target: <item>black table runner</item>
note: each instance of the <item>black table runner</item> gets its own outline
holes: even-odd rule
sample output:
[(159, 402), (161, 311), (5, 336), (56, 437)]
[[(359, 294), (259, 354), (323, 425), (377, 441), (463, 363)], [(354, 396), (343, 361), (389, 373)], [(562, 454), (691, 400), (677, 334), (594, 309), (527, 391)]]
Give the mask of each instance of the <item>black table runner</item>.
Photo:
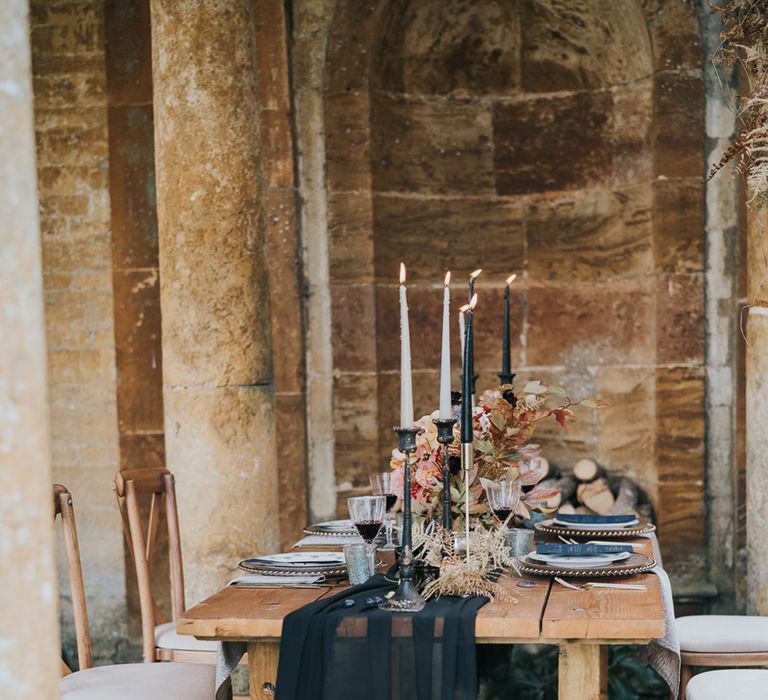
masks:
[(387, 593), (395, 589), (397, 583), (383, 575), (376, 575), (364, 584), (347, 589), (331, 597), (318, 600), (288, 615), (283, 622), (276, 692), (277, 700), (474, 700), (477, 695), (477, 679), (475, 637), (476, 611), (488, 600), (483, 597), (446, 597), (430, 600), (420, 613), (395, 613), (379, 610), (378, 605)]

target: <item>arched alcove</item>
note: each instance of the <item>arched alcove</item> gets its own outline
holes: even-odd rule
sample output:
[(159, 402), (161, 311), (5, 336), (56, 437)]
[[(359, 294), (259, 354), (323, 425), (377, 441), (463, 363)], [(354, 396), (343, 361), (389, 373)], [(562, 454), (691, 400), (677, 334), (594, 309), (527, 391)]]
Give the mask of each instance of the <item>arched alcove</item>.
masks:
[[(383, 467), (394, 444), (399, 382), (396, 271), (401, 258), (408, 265), (416, 409), (419, 415), (437, 406), (441, 285), (445, 269), (454, 271), (454, 310), (464, 300), (467, 273), (482, 265), (475, 362), (481, 390), (495, 385), (500, 362), (503, 279), (511, 272), (523, 273), (513, 289), (513, 361), (520, 385), (530, 378), (562, 382), (577, 396), (597, 394), (611, 403), (607, 411), (586, 415), (566, 433), (548, 426), (536, 434), (550, 460), (566, 468), (579, 456), (588, 456), (639, 481), (654, 497), (665, 520), (667, 563), (680, 579), (696, 579), (705, 564), (705, 536), (702, 531), (704, 458), (703, 188), (703, 87), (695, 16), (690, 7), (651, 2), (450, 0), (401, 1), (366, 4), (340, 1), (330, 30), (325, 61), (325, 115), (334, 390), (335, 465), (341, 512), (345, 495), (367, 486), (368, 472)], [(458, 387), (458, 333), (454, 333), (454, 375)]]

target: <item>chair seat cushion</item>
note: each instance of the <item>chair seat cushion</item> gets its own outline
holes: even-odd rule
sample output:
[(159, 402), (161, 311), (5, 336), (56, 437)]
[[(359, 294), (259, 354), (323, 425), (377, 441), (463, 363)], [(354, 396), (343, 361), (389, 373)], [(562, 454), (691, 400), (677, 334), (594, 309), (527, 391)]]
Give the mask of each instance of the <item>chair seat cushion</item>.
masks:
[(158, 625), (155, 628), (155, 643), (156, 647), (163, 649), (209, 652), (217, 652), (217, 642), (199, 640), (192, 636), (188, 635), (181, 635), (176, 632), (176, 627), (175, 623), (171, 622)]
[(768, 617), (729, 615), (700, 615), (677, 618), (676, 624), (682, 652), (724, 653), (751, 652), (768, 652)]
[(693, 677), (688, 684), (684, 700), (748, 700), (768, 697), (768, 670), (732, 669), (734, 670), (719, 670), (704, 672)]
[(171, 663), (149, 663), (147, 664), (125, 664), (96, 667), (71, 674), (60, 679), (61, 700), (210, 700), (214, 697), (215, 669), (212, 665)]

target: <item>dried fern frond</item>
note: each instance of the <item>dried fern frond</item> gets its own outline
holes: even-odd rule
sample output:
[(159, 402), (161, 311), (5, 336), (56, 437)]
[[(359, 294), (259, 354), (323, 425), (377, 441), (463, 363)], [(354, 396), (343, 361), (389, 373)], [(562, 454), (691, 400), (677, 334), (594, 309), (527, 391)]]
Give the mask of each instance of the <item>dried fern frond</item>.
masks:
[(761, 154), (765, 153), (768, 125), (768, 3), (754, 0), (732, 0), (722, 7), (713, 6), (723, 17), (722, 43), (718, 54), (714, 59), (716, 63), (730, 64), (741, 63), (744, 67), (750, 82), (750, 95), (743, 102), (738, 114), (743, 125), (739, 135), (720, 160), (709, 172), (709, 180), (731, 161), (738, 158), (737, 172), (746, 173), (750, 194), (749, 203), (754, 206), (768, 205), (768, 161)]
[(440, 569), (440, 576), (428, 584), (422, 594), (426, 598), (444, 595), (454, 595), (458, 596), (473, 595), (487, 596), (492, 600), (497, 597), (514, 600), (491, 576), (495, 573), (510, 568), (519, 573), (515, 560), (510, 554), (505, 539), (505, 531), (499, 528), (489, 529), (477, 525), (469, 532), (469, 554), (456, 550), (454, 534), (442, 528), (433, 521), (414, 531), (414, 553), (426, 564)]

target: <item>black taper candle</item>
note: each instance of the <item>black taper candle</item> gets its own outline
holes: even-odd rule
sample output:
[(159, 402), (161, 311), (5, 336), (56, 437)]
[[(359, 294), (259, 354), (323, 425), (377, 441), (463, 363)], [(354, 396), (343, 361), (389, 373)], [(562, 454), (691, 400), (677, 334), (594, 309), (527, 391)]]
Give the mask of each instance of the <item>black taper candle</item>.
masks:
[[(470, 342), (470, 365), (463, 364), (462, 367), (464, 372), (468, 368), (471, 379), (471, 396), (474, 397), (475, 393), (475, 385), (477, 377), (474, 370), (474, 355), (472, 342)], [(482, 271), (482, 267), (474, 271), (470, 274), (468, 288), (468, 302), (470, 305), (475, 294), (474, 293), (475, 281)]]
[(465, 334), (465, 340), (463, 352), (463, 366), (465, 369), (462, 375), (461, 433), (461, 443), (471, 443), (473, 439), (472, 408), (473, 385), (472, 364), (473, 309), (471, 303), (466, 311)]
[(514, 376), (511, 371), (510, 342), (510, 285), (517, 276), (513, 274), (505, 280), (504, 302), (503, 337), (502, 360), (502, 367), (499, 375), (500, 384), (503, 385), (512, 383)]

